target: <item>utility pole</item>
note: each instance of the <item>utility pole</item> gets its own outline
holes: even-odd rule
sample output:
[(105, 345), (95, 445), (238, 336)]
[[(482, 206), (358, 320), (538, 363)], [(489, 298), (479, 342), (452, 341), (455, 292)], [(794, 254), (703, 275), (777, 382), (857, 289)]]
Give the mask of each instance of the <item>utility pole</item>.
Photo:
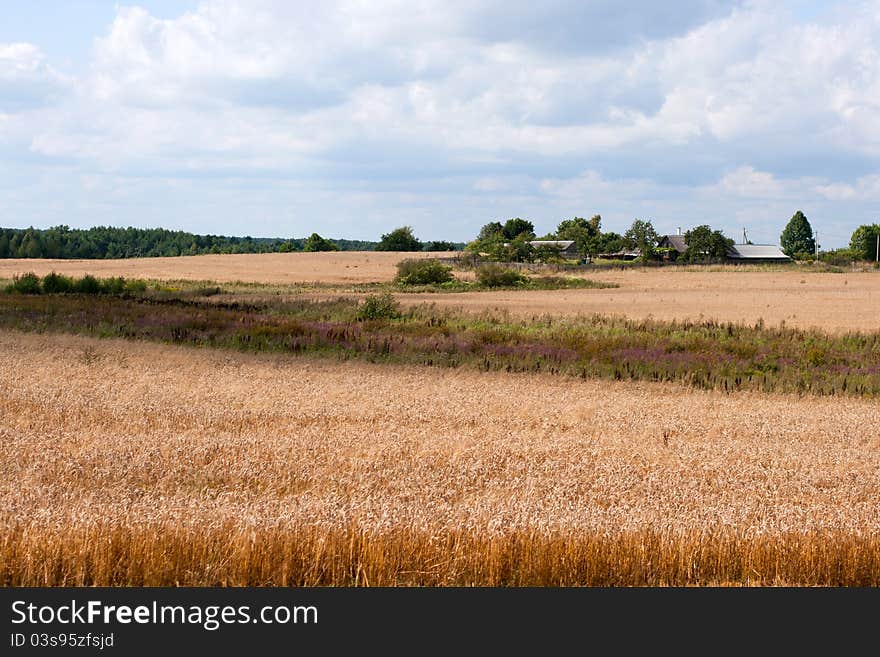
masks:
[(746, 232), (746, 228), (744, 227), (743, 226), (743, 231), (742, 244), (748, 244)]
[(876, 257), (875, 261), (880, 262), (880, 233), (878, 233), (876, 237), (877, 237)]
[(818, 237), (819, 233), (818, 230), (814, 232), (814, 237), (815, 255), (815, 259), (818, 263), (819, 257), (819, 246)]

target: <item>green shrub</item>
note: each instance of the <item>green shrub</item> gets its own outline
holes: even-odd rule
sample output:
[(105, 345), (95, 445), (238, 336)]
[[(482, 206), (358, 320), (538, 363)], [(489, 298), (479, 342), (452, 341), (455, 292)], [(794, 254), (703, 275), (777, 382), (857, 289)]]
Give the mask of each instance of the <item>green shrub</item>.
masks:
[(22, 294), (41, 294), (42, 290), (40, 284), (40, 279), (34, 272), (30, 272), (20, 275), (13, 276), (13, 283), (7, 287), (7, 291)]
[(145, 293), (147, 289), (147, 285), (146, 281), (141, 280), (137, 279), (130, 279), (125, 282), (125, 288), (124, 292), (131, 294), (141, 294)]
[(419, 285), (442, 284), (453, 280), (452, 268), (443, 264), (437, 259), (406, 259), (398, 263), (397, 268), (398, 272), (395, 281), (402, 285)]
[(94, 295), (102, 293), (102, 286), (98, 279), (89, 274), (88, 274), (75, 281), (73, 291), (82, 294), (90, 294)]
[(849, 249), (843, 248), (825, 252), (821, 252), (819, 257), (821, 261), (833, 266), (846, 266), (852, 264), (853, 261), (857, 259), (857, 255)]
[(528, 282), (528, 278), (524, 275), (515, 270), (503, 267), (496, 264), (488, 264), (477, 268), (476, 275), (479, 284), (485, 287), (513, 287), (522, 285)]
[(73, 281), (70, 277), (58, 274), (53, 271), (44, 277), (42, 281), (42, 288), (44, 293), (51, 294), (62, 294), (71, 292), (74, 285)]
[(359, 321), (385, 319), (393, 319), (400, 316), (399, 305), (390, 293), (378, 295), (368, 295), (359, 308), (356, 316)]
[(112, 278), (103, 279), (100, 283), (101, 293), (108, 294), (121, 294), (125, 292), (126, 288), (126, 280), (122, 277), (110, 277)]

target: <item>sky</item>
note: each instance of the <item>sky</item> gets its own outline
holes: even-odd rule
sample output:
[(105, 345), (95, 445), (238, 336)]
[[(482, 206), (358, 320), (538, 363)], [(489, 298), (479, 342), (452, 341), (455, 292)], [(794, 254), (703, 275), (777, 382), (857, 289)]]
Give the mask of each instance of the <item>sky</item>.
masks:
[(99, 0), (42, 0), (38, 3), (0, 2), (0, 227), (99, 226), (167, 227), (209, 234), (300, 237), (316, 232), (328, 237), (373, 240), (401, 225), (410, 225), (422, 240), (469, 241), (485, 223), (519, 217), (531, 220), (540, 236), (566, 218), (602, 215), (602, 229), (623, 232), (637, 218), (650, 220), (661, 235), (707, 223), (739, 241), (778, 243), (781, 230), (798, 209), (807, 215), (824, 250), (845, 246), (857, 225), (880, 222), (880, 3), (803, 0), (545, 1), (496, 0), (293, 2), (285, 0), (153, 0), (129, 4)]

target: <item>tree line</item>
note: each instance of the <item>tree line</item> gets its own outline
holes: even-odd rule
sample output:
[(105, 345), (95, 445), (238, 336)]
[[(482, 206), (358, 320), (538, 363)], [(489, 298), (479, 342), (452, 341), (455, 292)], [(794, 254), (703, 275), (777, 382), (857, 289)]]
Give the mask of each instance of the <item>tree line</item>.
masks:
[[(538, 238), (531, 222), (518, 217), (510, 219), (503, 223), (495, 221), (484, 225), (475, 239), (466, 245), (466, 250), (483, 254), (492, 260), (514, 262), (545, 261), (558, 256), (561, 246), (550, 243), (544, 245), (539, 242), (573, 241), (580, 258), (585, 261), (598, 257), (613, 258), (636, 257), (643, 261), (660, 260), (671, 251), (659, 247), (660, 237), (650, 220), (636, 219), (623, 234), (602, 230), (600, 215), (596, 214), (589, 219), (577, 216), (561, 221), (555, 230)], [(723, 259), (733, 240), (724, 236), (721, 231), (713, 230), (706, 224), (688, 231), (684, 237), (689, 246), (688, 250), (680, 256), (676, 252), (674, 256), (692, 262)]]
[[(637, 258), (642, 261), (671, 260), (697, 263), (722, 262), (736, 242), (719, 231), (706, 224), (691, 228), (682, 235), (686, 248), (682, 254), (672, 247), (663, 245), (663, 241), (650, 220), (637, 218), (622, 235), (612, 231), (602, 231), (601, 216), (597, 214), (589, 219), (577, 216), (561, 221), (555, 230), (543, 236), (537, 236), (532, 222), (518, 217), (512, 218), (503, 223), (495, 221), (483, 225), (475, 239), (466, 245), (466, 250), (482, 254), (492, 260), (512, 262), (546, 261), (559, 256), (560, 246), (542, 242), (574, 241), (579, 258), (587, 262), (595, 257), (616, 258)], [(880, 224), (860, 225), (852, 234), (849, 247), (832, 251), (820, 252), (812, 227), (802, 211), (798, 209), (789, 221), (780, 236), (780, 249), (794, 260), (809, 260), (818, 257), (826, 261), (838, 264), (860, 260), (880, 260)]]
[(159, 228), (146, 229), (109, 227), (101, 226), (88, 229), (72, 229), (64, 225), (44, 229), (29, 228), (25, 229), (0, 228), (0, 258), (103, 259), (174, 256), (210, 254), (328, 251), (414, 250), (440, 251), (461, 249), (465, 244), (448, 242), (418, 242), (418, 249), (389, 249), (380, 241), (374, 241), (325, 238), (316, 233), (304, 238), (282, 238), (236, 237), (213, 235), (202, 235)]
[[(301, 238), (263, 238), (202, 235), (159, 228), (146, 229), (98, 226), (88, 229), (73, 229), (63, 225), (45, 229), (22, 229), (0, 228), (0, 258), (105, 259), (206, 254), (337, 251), (455, 251), (464, 249), (487, 256), (490, 260), (516, 262), (546, 261), (558, 255), (559, 248), (551, 245), (532, 245), (536, 241), (573, 241), (580, 258), (586, 261), (598, 257), (637, 257), (643, 261), (675, 259), (691, 262), (722, 261), (735, 241), (705, 223), (688, 230), (683, 236), (688, 249), (682, 254), (662, 245), (659, 235), (650, 220), (637, 218), (623, 234), (602, 230), (600, 214), (588, 219), (576, 216), (561, 221), (554, 231), (538, 237), (531, 221), (519, 217), (484, 224), (475, 239), (467, 243), (446, 241), (423, 241), (416, 237), (411, 226), (399, 226), (376, 241), (325, 238), (317, 233)], [(821, 259), (837, 265), (855, 260), (880, 260), (880, 224), (861, 225), (854, 231), (848, 247), (821, 253), (809, 220), (800, 209), (791, 218), (780, 236), (780, 248), (793, 259)]]

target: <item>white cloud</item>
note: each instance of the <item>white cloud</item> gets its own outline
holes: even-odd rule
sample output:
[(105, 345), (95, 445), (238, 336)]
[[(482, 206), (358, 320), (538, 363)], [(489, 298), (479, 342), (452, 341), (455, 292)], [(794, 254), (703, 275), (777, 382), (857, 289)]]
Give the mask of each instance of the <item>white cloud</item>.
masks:
[[(0, 45), (0, 138), (7, 160), (35, 158), (76, 167), (77, 180), (161, 179), (196, 181), (181, 187), (215, 209), (219, 197), (230, 207), (221, 179), (259, 180), (268, 199), (279, 189), (272, 211), (281, 225), (290, 198), (279, 181), (297, 180), (305, 186), (296, 192), (328, 205), (316, 215), (341, 218), (360, 202), (374, 208), (375, 216), (406, 216), (407, 206), (426, 228), (453, 215), (522, 214), (514, 202), (552, 222), (552, 214), (600, 212), (621, 223), (636, 215), (709, 221), (711, 203), (723, 202), (732, 223), (748, 216), (790, 216), (789, 206), (838, 204), (854, 218), (879, 196), (874, 159), (880, 151), (880, 13), (877, 3), (843, 4), (821, 24), (799, 22), (777, 2), (728, 3), (694, 0), (674, 8), (650, 3), (546, 3), (392, 2), (291, 3), (267, 0), (204, 0), (195, 11), (162, 20), (137, 7), (122, 7), (95, 44), (88, 72), (72, 81), (56, 73), (37, 46), (25, 43)], [(191, 210), (171, 209), (166, 213), (185, 221)], [(241, 232), (230, 222), (225, 232)]]
[(779, 197), (783, 191), (783, 186), (771, 173), (759, 171), (750, 166), (742, 166), (727, 174), (719, 181), (717, 188), (729, 193), (744, 197), (759, 198), (772, 198)]
[(859, 177), (853, 184), (843, 183), (819, 184), (815, 188), (821, 196), (831, 201), (849, 201), (854, 200), (879, 202), (880, 198), (880, 173)]
[(37, 46), (29, 43), (0, 43), (0, 112), (17, 112), (40, 107), (58, 100), (71, 83), (47, 63), (45, 56)]

